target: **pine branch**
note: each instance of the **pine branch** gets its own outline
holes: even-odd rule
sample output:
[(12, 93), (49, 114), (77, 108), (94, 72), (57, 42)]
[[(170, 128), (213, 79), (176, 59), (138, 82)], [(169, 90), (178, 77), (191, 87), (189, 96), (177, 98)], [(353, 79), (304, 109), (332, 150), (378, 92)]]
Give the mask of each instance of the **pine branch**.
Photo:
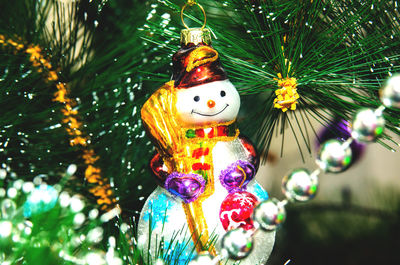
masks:
[[(281, 129), (287, 127), (295, 134), (294, 128), (298, 127), (303, 133), (296, 136), (300, 152), (305, 148), (309, 152), (307, 132), (313, 133), (308, 124), (297, 120), (294, 116), (273, 107), (274, 91), (278, 89), (277, 78), (279, 73), (282, 77), (296, 77), (299, 98), (296, 112), (300, 112), (310, 120), (315, 119), (322, 124), (331, 121), (336, 114), (348, 121), (360, 107), (376, 108), (379, 104), (378, 91), (385, 79), (400, 69), (397, 63), (399, 42), (397, 37), (399, 15), (393, 3), (370, 1), (346, 3), (341, 1), (234, 1), (219, 3), (212, 1), (204, 1), (200, 4), (206, 7), (209, 27), (217, 37), (213, 44), (221, 55), (225, 67), (230, 77), (242, 95), (256, 94), (263, 99), (256, 104), (243, 102), (242, 109), (249, 108), (253, 111), (245, 111), (247, 116), (242, 118), (241, 127), (254, 129), (244, 130), (253, 136), (263, 153), (267, 153), (272, 136), (275, 132), (284, 137)], [(150, 42), (160, 45), (165, 45), (168, 38), (177, 38), (178, 30), (182, 27), (177, 19), (173, 20), (166, 27), (160, 27), (156, 15), (170, 12), (171, 18), (175, 16), (180, 6), (168, 1), (161, 1), (147, 24), (147, 28), (153, 35)], [(387, 127), (398, 135), (399, 131), (392, 126), (400, 122), (391, 115), (384, 116), (391, 119)], [(168, 43), (166, 47), (166, 53), (175, 48)], [(282, 121), (281, 127), (277, 127), (277, 121)], [(257, 118), (263, 113), (263, 119)], [(196, 20), (190, 15), (188, 19)]]

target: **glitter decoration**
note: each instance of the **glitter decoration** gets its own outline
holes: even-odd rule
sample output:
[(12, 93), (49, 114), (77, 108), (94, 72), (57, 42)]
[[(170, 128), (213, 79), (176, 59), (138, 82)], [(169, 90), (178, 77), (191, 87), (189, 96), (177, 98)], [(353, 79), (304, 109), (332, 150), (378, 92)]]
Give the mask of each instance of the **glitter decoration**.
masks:
[(164, 193), (161, 193), (155, 198), (151, 201), (149, 207), (151, 209), (144, 214), (143, 219), (147, 222), (149, 222), (151, 217), (153, 227), (154, 226), (157, 226), (162, 225), (163, 222), (169, 222), (169, 216), (170, 218), (169, 212), (171, 209), (171, 203), (167, 197)]

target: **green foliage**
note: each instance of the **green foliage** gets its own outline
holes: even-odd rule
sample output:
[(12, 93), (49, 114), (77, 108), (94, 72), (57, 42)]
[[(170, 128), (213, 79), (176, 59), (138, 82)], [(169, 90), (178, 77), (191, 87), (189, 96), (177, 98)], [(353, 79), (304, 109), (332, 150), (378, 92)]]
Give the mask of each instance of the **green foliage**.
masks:
[[(1, 229), (0, 238), (0, 263), (5, 264), (37, 264), (40, 259), (40, 264), (87, 264), (89, 259), (97, 258), (101, 260), (106, 259), (106, 247), (102, 245), (103, 234), (102, 221), (98, 218), (99, 212), (90, 205), (86, 207), (82, 197), (78, 195), (70, 195), (65, 191), (59, 192), (65, 188), (62, 184), (70, 181), (72, 172), (64, 174), (61, 182), (53, 186), (49, 186), (45, 182), (48, 178), (44, 176), (36, 177), (33, 182), (25, 181), (21, 178), (16, 178), (15, 172), (11, 172), (1, 169), (3, 181), (0, 185), (1, 199), (0, 225)], [(110, 260), (119, 258), (113, 254), (108, 254)], [(8, 198), (4, 198), (6, 193)]]
[[(131, 215), (140, 210), (142, 202), (139, 198), (147, 196), (155, 186), (147, 169), (153, 148), (144, 133), (140, 118), (140, 107), (154, 88), (148, 89), (144, 75), (139, 71), (143, 66), (144, 54), (151, 57), (151, 51), (147, 51), (141, 39), (141, 32), (136, 29), (141, 25), (145, 11), (136, 16), (135, 10), (147, 8), (141, 1), (129, 1), (130, 9), (115, 9), (123, 1), (80, 1), (79, 5), (71, 2), (47, 1), (38, 2), (25, 0), (15, 4), (1, 3), (8, 14), (1, 15), (0, 34), (19, 43), (40, 47), (43, 55), (57, 71), (60, 81), (66, 83), (69, 91), (69, 97), (76, 102), (79, 120), (83, 125), (83, 135), (89, 139), (89, 144), (99, 158), (95, 166), (101, 169), (101, 175), (114, 186), (114, 196), (118, 198), (125, 214)], [(41, 66), (33, 66), (24, 50), (18, 51), (9, 46), (1, 48), (1, 60), (0, 101), (5, 107), (0, 125), (2, 132), (0, 141), (2, 145), (1, 161), (13, 161), (10, 165), (17, 174), (32, 179), (35, 175), (58, 171), (72, 162), (80, 167), (77, 175), (79, 179), (71, 189), (78, 190), (87, 196), (94, 197), (88, 192), (89, 186), (85, 184), (84, 175), (86, 167), (82, 158), (82, 147), (69, 145), (69, 139), (61, 110), (64, 105), (53, 101), (57, 83), (47, 81), (43, 73), (38, 73), (45, 68)], [(154, 65), (144, 68), (148, 71), (158, 66)]]

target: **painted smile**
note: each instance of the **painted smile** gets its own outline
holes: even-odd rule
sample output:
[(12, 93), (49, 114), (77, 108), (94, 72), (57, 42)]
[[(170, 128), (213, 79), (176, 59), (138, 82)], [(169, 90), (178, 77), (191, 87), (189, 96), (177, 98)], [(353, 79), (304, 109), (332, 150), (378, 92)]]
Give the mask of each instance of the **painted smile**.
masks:
[(229, 105), (230, 104), (226, 104), (226, 106), (220, 111), (214, 114), (204, 114), (197, 112), (193, 109), (191, 113), (192, 115), (193, 113), (203, 116), (215, 116), (223, 112)]

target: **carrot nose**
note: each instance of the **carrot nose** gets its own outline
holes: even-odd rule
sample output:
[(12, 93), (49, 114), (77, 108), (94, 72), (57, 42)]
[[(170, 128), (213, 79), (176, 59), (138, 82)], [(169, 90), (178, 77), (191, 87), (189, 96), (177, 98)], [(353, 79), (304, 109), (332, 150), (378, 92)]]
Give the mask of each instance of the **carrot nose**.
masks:
[(215, 105), (215, 101), (211, 100), (208, 100), (207, 105), (209, 108), (213, 108)]

